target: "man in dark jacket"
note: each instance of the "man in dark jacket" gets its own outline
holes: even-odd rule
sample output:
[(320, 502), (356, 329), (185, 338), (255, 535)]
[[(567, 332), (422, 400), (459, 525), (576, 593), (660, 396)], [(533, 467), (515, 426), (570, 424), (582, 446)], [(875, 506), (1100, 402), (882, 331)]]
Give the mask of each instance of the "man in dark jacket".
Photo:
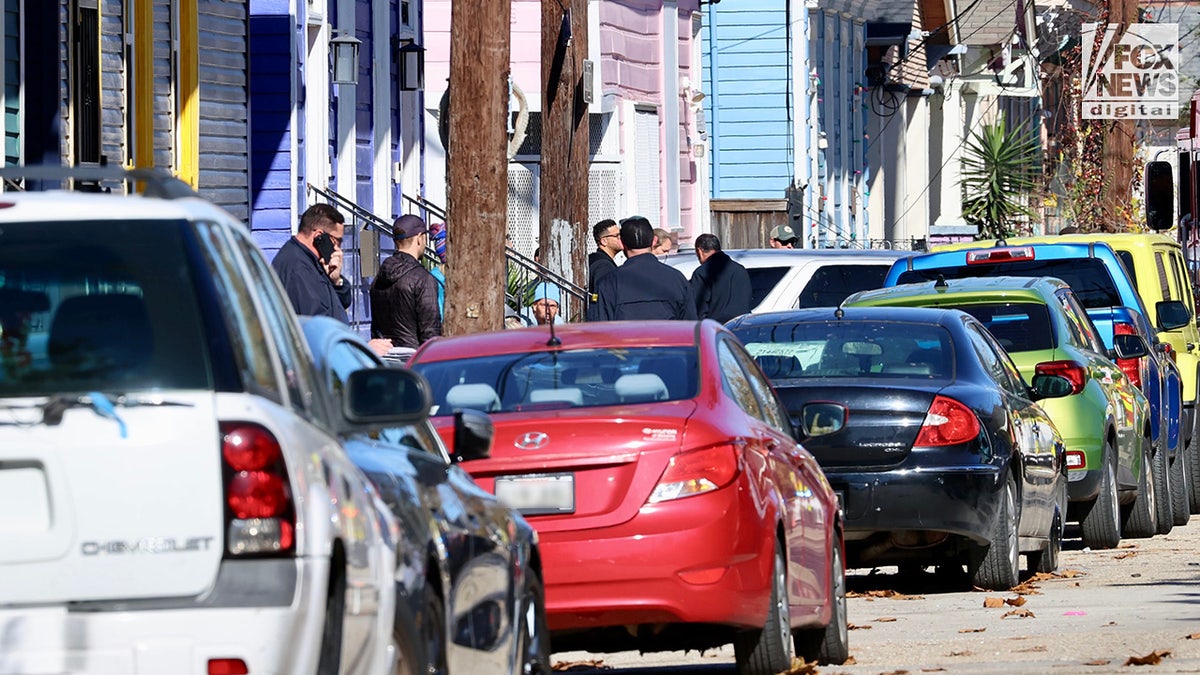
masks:
[(735, 317), (751, 311), (752, 286), (747, 270), (721, 250), (720, 240), (714, 234), (702, 234), (696, 238), (694, 246), (701, 265), (692, 273), (691, 284), (695, 298), (697, 315), (700, 319), (709, 318), (724, 323)]
[(590, 254), (588, 260), (588, 294), (595, 294), (595, 284), (602, 278), (617, 268), (615, 256), (623, 250), (623, 245), (620, 238), (620, 227), (617, 222), (611, 219), (605, 219), (596, 223), (593, 227), (593, 237), (598, 249)]
[(626, 257), (625, 263), (599, 280), (596, 285), (594, 296), (587, 310), (587, 320), (592, 321), (625, 320), (696, 319), (695, 304), (689, 283), (681, 272), (657, 259), (651, 252), (654, 241), (653, 227), (645, 217), (634, 216), (621, 221), (620, 236)]
[[(272, 260), (272, 266), (297, 314), (328, 316), (349, 323), (346, 311), (352, 300), (352, 287), (342, 276), (342, 258), (341, 244), (344, 233), (344, 216), (330, 204), (314, 204), (302, 214), (296, 234), (283, 245)], [(319, 238), (333, 245), (327, 260), (321, 257), (314, 242)]]
[(389, 338), (394, 347), (415, 349), (431, 338), (442, 334), (442, 322), (438, 304), (438, 282), (419, 261), (428, 243), (428, 232), (425, 222), (418, 216), (409, 214), (398, 217), (393, 224), (393, 238), (397, 251), (384, 260), (370, 290), (372, 319), (371, 332), (373, 338)]

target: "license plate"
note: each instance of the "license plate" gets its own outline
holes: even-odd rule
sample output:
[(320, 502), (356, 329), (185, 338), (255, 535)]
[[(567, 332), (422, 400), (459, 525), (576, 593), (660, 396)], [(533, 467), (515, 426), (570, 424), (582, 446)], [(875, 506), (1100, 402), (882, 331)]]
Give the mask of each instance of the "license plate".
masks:
[(495, 478), (495, 493), (498, 500), (505, 505), (526, 514), (573, 513), (575, 508), (574, 477), (572, 473), (512, 476), (503, 476)]

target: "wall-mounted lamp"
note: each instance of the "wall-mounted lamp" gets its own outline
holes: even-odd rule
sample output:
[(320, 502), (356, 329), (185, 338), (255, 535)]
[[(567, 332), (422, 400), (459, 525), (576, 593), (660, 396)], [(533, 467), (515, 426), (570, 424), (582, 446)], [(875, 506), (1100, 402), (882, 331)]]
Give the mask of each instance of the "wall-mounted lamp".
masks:
[(818, 149), (824, 149), (828, 148), (828, 141), (826, 132), (822, 131), (818, 131), (818, 136), (817, 145)]
[(395, 60), (398, 65), (399, 75), (399, 89), (405, 91), (416, 91), (423, 90), (424, 84), (424, 58), (425, 48), (412, 40), (405, 40), (395, 39)]
[(333, 54), (334, 66), (334, 83), (341, 85), (356, 85), (358, 74), (358, 55), (361, 41), (343, 31), (339, 31), (336, 37), (332, 38), (330, 42)]

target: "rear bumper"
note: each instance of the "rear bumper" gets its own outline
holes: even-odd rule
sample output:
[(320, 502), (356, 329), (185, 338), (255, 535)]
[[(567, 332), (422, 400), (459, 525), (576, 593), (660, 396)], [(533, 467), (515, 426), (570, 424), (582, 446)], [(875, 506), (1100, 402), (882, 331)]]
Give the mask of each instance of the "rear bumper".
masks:
[(1004, 469), (1001, 465), (975, 464), (956, 466), (925, 466), (904, 470), (873, 472), (827, 472), (827, 477), (833, 489), (841, 494), (844, 512), (844, 527), (848, 539), (864, 539), (875, 533), (906, 531), (936, 532), (965, 537), (979, 544), (989, 543), (998, 508)]
[(251, 673), (315, 672), (321, 640), (328, 563), (326, 559), (284, 560), (295, 567), (292, 592), (285, 603), (272, 606), (231, 606), (237, 599), (228, 597), (212, 602), (218, 591), (197, 599), (154, 601), (140, 601), (135, 604), (97, 603), (14, 608), (0, 606), (0, 672), (30, 675), (73, 673), (103, 674), (208, 673), (208, 659), (242, 659)]
[(773, 514), (752, 507), (749, 486), (737, 482), (716, 492), (643, 507), (632, 520), (614, 527), (568, 531), (539, 530), (540, 547), (544, 562), (548, 624), (552, 631), (648, 623), (708, 623), (760, 628), (764, 624), (770, 595), (775, 523)]

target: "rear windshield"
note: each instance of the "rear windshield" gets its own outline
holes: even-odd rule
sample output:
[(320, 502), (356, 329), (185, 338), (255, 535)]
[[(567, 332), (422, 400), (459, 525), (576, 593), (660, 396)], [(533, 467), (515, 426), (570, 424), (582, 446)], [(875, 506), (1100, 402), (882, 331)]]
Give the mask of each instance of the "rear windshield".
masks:
[(734, 332), (770, 379), (810, 378), (903, 377), (919, 376), (945, 378), (953, 377), (954, 355), (950, 333), (940, 326), (906, 322), (839, 320), (765, 325), (739, 328)]
[(627, 349), (597, 349), (523, 353), (479, 357), (459, 360), (411, 364), (414, 369), (426, 377), (432, 385), (434, 397), (434, 415), (448, 415), (459, 409), (473, 409), (488, 412), (504, 412), (598, 406), (690, 399), (698, 394), (699, 368), (696, 349), (692, 347), (650, 347)]
[(975, 304), (955, 307), (970, 314), (984, 324), (1006, 351), (1017, 352), (1054, 349), (1055, 340), (1047, 306), (1037, 303), (998, 303), (994, 304)]
[(798, 307), (803, 308), (833, 306), (838, 305), (850, 295), (856, 292), (881, 288), (891, 263), (884, 265), (825, 265), (815, 270), (811, 278), (799, 296)]
[(32, 396), (95, 391), (112, 392), (160, 388), (211, 389), (206, 344), (182, 240), (184, 228), (180, 221), (73, 221), (69, 222), (4, 223), (0, 236), (0, 396)]
[(1086, 309), (1121, 306), (1120, 295), (1105, 264), (1097, 258), (1078, 258), (1071, 259), (1020, 261), (1004, 263), (939, 267), (904, 271), (898, 279), (898, 283), (916, 283), (936, 280), (940, 275), (946, 279), (1004, 276), (1035, 277), (1054, 277), (1068, 283)]

